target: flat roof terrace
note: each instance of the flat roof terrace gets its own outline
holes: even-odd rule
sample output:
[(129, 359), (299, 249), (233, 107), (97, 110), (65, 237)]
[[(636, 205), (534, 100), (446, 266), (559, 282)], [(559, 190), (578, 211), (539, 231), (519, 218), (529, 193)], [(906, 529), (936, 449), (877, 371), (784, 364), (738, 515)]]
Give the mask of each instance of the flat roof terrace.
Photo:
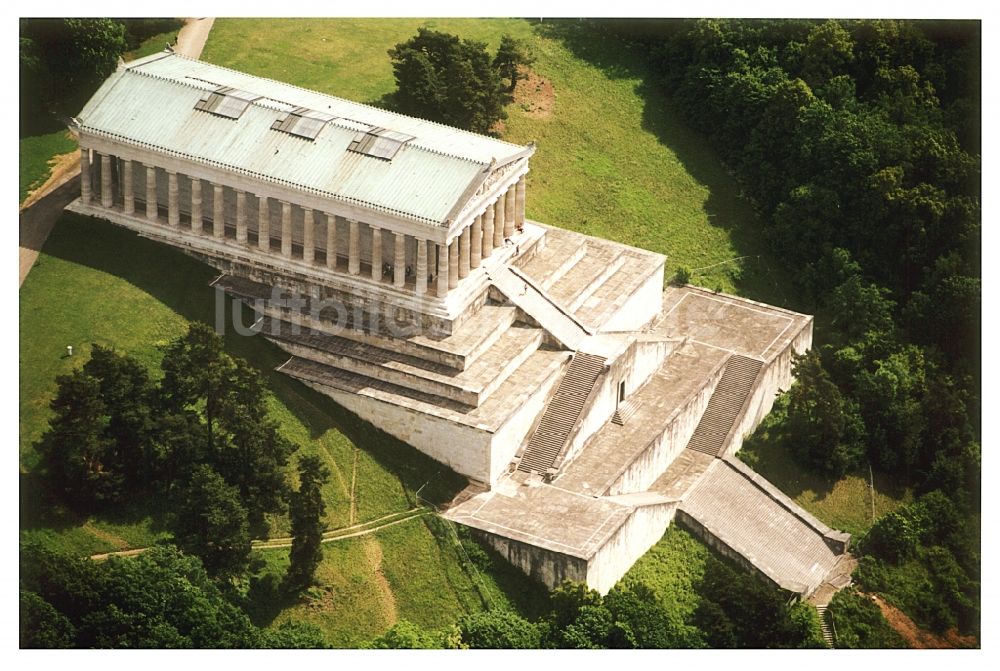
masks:
[(750, 300), (726, 295), (691, 286), (666, 288), (663, 295), (661, 318), (651, 330), (655, 333), (677, 338), (687, 337), (693, 342), (704, 344), (748, 357), (767, 361), (786, 349), (799, 333), (812, 322), (812, 317)]

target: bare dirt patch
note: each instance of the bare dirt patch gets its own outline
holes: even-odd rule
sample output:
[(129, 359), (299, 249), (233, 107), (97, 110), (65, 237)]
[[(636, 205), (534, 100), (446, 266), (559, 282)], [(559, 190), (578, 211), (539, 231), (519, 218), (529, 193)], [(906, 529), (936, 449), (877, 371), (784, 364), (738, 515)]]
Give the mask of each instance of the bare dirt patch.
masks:
[(891, 627), (901, 635), (909, 647), (917, 649), (943, 649), (966, 648), (978, 648), (979, 644), (974, 636), (964, 636), (960, 634), (953, 628), (941, 635), (922, 629), (906, 614), (877, 595), (867, 595), (878, 605)]
[(551, 81), (540, 76), (529, 68), (522, 67), (520, 71), (523, 78), (518, 83), (513, 94), (513, 103), (519, 107), (526, 115), (532, 118), (546, 118), (551, 116), (554, 107), (555, 95)]

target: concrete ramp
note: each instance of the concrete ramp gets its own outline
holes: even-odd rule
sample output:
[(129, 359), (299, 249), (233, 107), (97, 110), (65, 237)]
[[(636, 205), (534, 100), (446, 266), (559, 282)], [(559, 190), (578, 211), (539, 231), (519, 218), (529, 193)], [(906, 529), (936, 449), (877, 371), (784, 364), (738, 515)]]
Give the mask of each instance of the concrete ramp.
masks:
[(562, 307), (551, 298), (529, 278), (518, 270), (503, 264), (485, 265), (484, 267), (492, 285), (534, 320), (557, 340), (569, 349), (577, 350), (582, 342), (593, 333), (575, 319), (569, 311)]
[(846, 552), (850, 535), (832, 530), (802, 509), (768, 482), (740, 462), (728, 458), (715, 460), (683, 501), (678, 512), (678, 519), (723, 554), (762, 573), (781, 588), (808, 597), (824, 582)]

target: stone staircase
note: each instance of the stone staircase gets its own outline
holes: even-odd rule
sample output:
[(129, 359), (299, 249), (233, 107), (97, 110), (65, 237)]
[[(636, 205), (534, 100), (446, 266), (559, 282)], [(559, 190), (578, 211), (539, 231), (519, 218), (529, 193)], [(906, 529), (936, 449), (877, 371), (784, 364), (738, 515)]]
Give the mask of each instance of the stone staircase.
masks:
[(829, 648), (835, 648), (835, 641), (830, 622), (831, 618), (826, 605), (817, 605), (816, 607), (819, 614), (822, 635), (824, 640)]
[(552, 399), (547, 406), (517, 466), (518, 471), (545, 473), (550, 469), (569, 439), (572, 431), (577, 425), (594, 385), (604, 368), (605, 357), (576, 352)]
[(612, 417), (611, 422), (619, 426), (624, 426), (627, 421), (635, 414), (638, 408), (637, 404), (630, 401), (626, 401), (617, 407)]
[(729, 432), (737, 420), (762, 366), (761, 361), (734, 354), (728, 359), (725, 370), (692, 437), (686, 447), (713, 456), (719, 456)]

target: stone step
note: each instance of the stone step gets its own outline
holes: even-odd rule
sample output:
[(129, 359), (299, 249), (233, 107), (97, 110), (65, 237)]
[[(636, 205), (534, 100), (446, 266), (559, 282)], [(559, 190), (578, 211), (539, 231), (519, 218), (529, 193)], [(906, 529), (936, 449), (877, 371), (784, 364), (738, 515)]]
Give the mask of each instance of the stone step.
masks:
[(660, 259), (647, 255), (636, 254), (626, 250), (621, 266), (586, 299), (576, 307), (575, 314), (582, 322), (596, 329), (612, 318), (661, 266)]
[(627, 401), (617, 407), (612, 417), (612, 422), (620, 426), (624, 426), (627, 421), (638, 411), (638, 404)]
[(519, 267), (524, 273), (530, 277), (543, 289), (547, 290), (551, 285), (565, 274), (586, 252), (584, 243), (586, 238), (558, 229), (547, 229), (545, 236), (545, 248), (535, 253), (524, 265)]
[(829, 648), (835, 648), (835, 642), (829, 621), (831, 616), (826, 605), (817, 605), (816, 608), (820, 617), (821, 632), (824, 640)]
[(549, 470), (568, 441), (571, 434), (578, 421), (593, 388), (604, 367), (605, 358), (578, 352), (574, 356), (552, 399), (544, 411), (518, 464), (518, 470), (525, 472), (545, 472)]
[(686, 448), (714, 456), (719, 456), (726, 439), (737, 420), (747, 398), (751, 392), (762, 365), (761, 361), (733, 354), (726, 363), (726, 367)]
[(284, 334), (269, 338), (291, 354), (346, 371), (477, 407), (529, 356), (540, 346), (544, 335), (540, 329), (512, 327), (502, 333), (491, 348), (484, 353), (466, 370), (459, 371), (414, 357), (373, 347), (354, 341), (334, 336), (298, 335)]
[[(466, 320), (458, 324), (451, 335), (442, 337), (423, 333), (404, 338), (396, 338), (370, 331), (366, 326), (372, 323), (369, 315), (363, 312), (358, 330), (354, 328), (354, 314), (346, 315), (335, 324), (324, 320), (300, 321), (298, 314), (310, 315), (311, 298), (303, 297), (303, 307), (294, 313), (277, 307), (265, 309), (264, 314), (273, 319), (285, 321), (293, 320), (302, 322), (304, 332), (312, 331), (316, 334), (333, 335), (460, 370), (466, 369), (484, 352), (488, 350), (513, 323), (518, 309), (509, 305), (486, 304)], [(248, 279), (224, 274), (211, 284), (252, 305), (257, 301), (263, 301), (262, 306), (273, 297), (271, 287)]]
[(607, 272), (609, 268), (622, 253), (621, 249), (616, 246), (600, 244), (588, 239), (586, 246), (586, 254), (556, 282), (548, 289), (549, 294), (558, 302), (567, 306), (572, 305), (578, 296), (585, 293), (594, 284), (607, 279)]

